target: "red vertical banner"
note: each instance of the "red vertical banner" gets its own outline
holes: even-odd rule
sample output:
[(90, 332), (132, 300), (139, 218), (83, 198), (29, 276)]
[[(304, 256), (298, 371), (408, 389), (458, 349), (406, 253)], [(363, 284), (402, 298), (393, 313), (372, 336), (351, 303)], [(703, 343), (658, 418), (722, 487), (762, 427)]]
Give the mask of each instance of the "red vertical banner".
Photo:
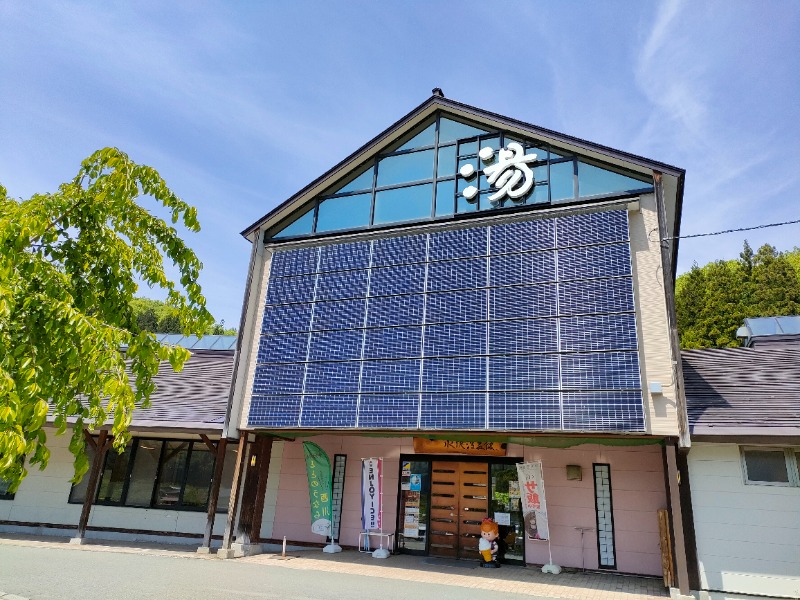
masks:
[(541, 461), (517, 464), (517, 468), (520, 488), (522, 509), (526, 533), (530, 539), (549, 540), (549, 527), (547, 513), (545, 491), (543, 476), (543, 470)]

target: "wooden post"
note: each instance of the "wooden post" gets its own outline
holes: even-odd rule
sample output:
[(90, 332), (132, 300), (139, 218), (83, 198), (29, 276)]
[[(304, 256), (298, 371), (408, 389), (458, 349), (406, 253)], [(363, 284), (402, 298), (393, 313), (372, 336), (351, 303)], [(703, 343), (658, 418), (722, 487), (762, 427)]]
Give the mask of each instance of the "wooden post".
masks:
[(222, 476), (224, 465), (227, 442), (227, 438), (221, 438), (215, 446), (206, 435), (201, 434), (201, 438), (208, 447), (214, 449), (215, 457), (215, 464), (212, 479), (212, 485), (208, 502), (207, 519), (206, 527), (202, 545), (197, 552), (208, 552), (211, 545), (211, 540), (215, 519)]
[(675, 577), (680, 594), (689, 595), (688, 569), (686, 552), (680, 489), (680, 475), (677, 467), (676, 444), (668, 440), (664, 448), (665, 452), (670, 514), (672, 518), (672, 535), (674, 555)]
[(90, 469), (89, 480), (76, 535), (69, 543), (83, 544), (92, 506), (97, 493), (100, 472), (104, 461), (105, 453), (112, 444), (113, 438), (109, 437), (107, 430), (101, 430), (97, 442), (88, 431), (84, 429), (83, 434), (87, 441), (88, 445), (94, 449), (94, 458)]
[(257, 436), (250, 446), (250, 457), (246, 466), (246, 471), (242, 494), (239, 522), (237, 530), (237, 542), (246, 545), (256, 543), (253, 528), (255, 515), (257, 491), (259, 482), (259, 475), (261, 463), (259, 450), (262, 444), (261, 436)]
[(255, 498), (250, 537), (251, 537), (251, 543), (260, 543), (260, 537), (266, 488), (269, 472), (269, 466), (271, 458), (271, 451), (273, 440), (272, 436), (261, 436), (258, 451), (258, 482), (255, 493)]
[(221, 558), (232, 558), (231, 544), (232, 544), (234, 528), (238, 506), (240, 488), (242, 483), (242, 479), (246, 469), (244, 464), (247, 459), (247, 444), (248, 432), (241, 432), (238, 447), (238, 452), (236, 465), (233, 477), (231, 492), (226, 520), (226, 525), (223, 540), (222, 547), (218, 554)]

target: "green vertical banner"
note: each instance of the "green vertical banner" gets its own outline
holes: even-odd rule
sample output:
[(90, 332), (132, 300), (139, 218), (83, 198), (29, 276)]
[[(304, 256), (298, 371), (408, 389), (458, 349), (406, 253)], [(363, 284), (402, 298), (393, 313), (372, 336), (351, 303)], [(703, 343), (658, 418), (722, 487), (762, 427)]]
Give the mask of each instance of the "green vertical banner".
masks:
[(317, 444), (310, 442), (303, 442), (303, 446), (308, 478), (311, 516), (311, 529), (313, 533), (325, 536), (331, 536), (332, 502), (332, 472), (329, 457)]

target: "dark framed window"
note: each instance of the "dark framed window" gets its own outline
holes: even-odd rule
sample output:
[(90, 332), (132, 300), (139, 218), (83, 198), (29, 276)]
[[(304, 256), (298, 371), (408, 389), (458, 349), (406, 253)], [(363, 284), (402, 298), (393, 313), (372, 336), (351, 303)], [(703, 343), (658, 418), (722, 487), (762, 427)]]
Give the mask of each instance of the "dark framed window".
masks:
[[(207, 510), (216, 457), (202, 441), (188, 440), (170, 440), (146, 438), (134, 438), (121, 454), (113, 450), (107, 452), (101, 473), (95, 503), (103, 505), (195, 511)], [(234, 444), (226, 448), (218, 508), (218, 512), (226, 512), (237, 449)], [(89, 479), (87, 475), (81, 482), (72, 488), (69, 499), (69, 503), (84, 503)], [(93, 459), (93, 450), (89, 449), (89, 459)]]
[[(385, 150), (356, 169), (348, 178), (331, 187), (273, 230), (269, 237), (278, 240), (348, 230), (358, 230), (401, 223), (430, 221), (464, 214), (524, 206), (545, 206), (616, 197), (632, 196), (653, 191), (652, 178), (553, 147), (541, 140), (529, 139), (481, 125), (467, 123), (439, 113), (399, 139)], [(498, 162), (501, 149), (508, 149), (509, 144), (518, 144), (524, 151), (533, 179), (533, 186), (521, 197), (495, 196), (498, 188), (491, 184), (482, 169)]]

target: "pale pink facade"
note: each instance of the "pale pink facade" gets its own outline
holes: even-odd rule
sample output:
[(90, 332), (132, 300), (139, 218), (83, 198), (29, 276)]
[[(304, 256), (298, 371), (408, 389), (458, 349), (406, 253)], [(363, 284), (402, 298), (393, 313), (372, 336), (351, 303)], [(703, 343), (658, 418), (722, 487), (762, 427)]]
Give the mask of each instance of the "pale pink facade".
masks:
[[(661, 445), (621, 447), (586, 444), (567, 449), (540, 448), (509, 444), (508, 455), (529, 461), (541, 460), (543, 464), (550, 526), (553, 561), (560, 566), (593, 569), (598, 568), (595, 497), (592, 467), (594, 463), (610, 464), (617, 565), (617, 571), (658, 576), (662, 575), (657, 512), (667, 506)], [(399, 466), (400, 455), (414, 455), (411, 438), (376, 438), (324, 435), (312, 438), (332, 457), (336, 454), (348, 455), (339, 542), (346, 546), (356, 546), (361, 528), (360, 502), (361, 458), (384, 457), (384, 531), (394, 532), (396, 528)], [(269, 485), (276, 503), (266, 507), (263, 534), (273, 539), (324, 544), (325, 540), (311, 532), (308, 486), (301, 439), (294, 442), (276, 442), (270, 467)], [(543, 564), (548, 562), (547, 542), (528, 540), (526, 544), (526, 563)], [(567, 480), (565, 466), (581, 465), (583, 472), (582, 481)], [(580, 531), (575, 527), (591, 527), (584, 535), (582, 564)], [(443, 459), (459, 459), (456, 455), (442, 455)]]

